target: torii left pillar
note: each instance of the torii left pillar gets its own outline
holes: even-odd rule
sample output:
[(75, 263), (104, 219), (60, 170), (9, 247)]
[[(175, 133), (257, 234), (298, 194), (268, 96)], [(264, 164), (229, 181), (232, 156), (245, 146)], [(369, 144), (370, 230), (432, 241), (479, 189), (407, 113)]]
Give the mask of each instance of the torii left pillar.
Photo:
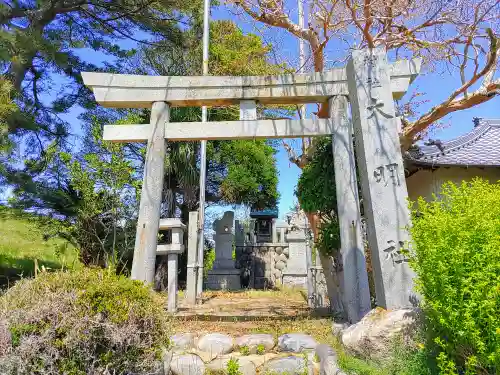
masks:
[(136, 236), (131, 277), (134, 279), (152, 283), (154, 279), (159, 222), (164, 175), (164, 164), (166, 148), (165, 145), (165, 127), (169, 120), (169, 105), (165, 102), (154, 102), (151, 111), (149, 138), (148, 137), (146, 156), (140, 202), (139, 215), (137, 223)]

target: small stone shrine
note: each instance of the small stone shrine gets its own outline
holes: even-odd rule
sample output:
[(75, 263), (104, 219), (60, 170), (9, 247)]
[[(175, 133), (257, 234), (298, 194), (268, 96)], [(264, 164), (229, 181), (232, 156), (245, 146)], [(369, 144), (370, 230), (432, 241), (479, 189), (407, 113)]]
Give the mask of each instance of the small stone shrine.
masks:
[(255, 220), (254, 231), (257, 243), (263, 243), (276, 242), (274, 237), (276, 232), (275, 227), (275, 220), (278, 216), (278, 212), (277, 209), (265, 209), (267, 210), (255, 211), (250, 212), (250, 218)]

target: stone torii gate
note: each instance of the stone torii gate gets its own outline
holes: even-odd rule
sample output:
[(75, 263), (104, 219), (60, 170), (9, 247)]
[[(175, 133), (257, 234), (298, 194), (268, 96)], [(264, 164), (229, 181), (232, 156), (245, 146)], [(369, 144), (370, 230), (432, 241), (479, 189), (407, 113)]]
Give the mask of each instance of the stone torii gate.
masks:
[[(420, 60), (404, 60), (389, 64), (384, 49), (354, 50), (346, 68), (335, 69), (320, 73), (290, 75), (239, 77), (196, 76), (190, 77), (147, 76), (82, 72), (84, 83), (92, 89), (97, 102), (106, 107), (129, 108), (151, 108), (150, 124), (142, 125), (105, 125), (103, 139), (118, 142), (147, 142), (147, 148), (132, 271), (132, 278), (152, 282), (154, 276), (161, 197), (164, 173), (165, 139), (172, 141), (229, 139), (240, 138), (291, 138), (309, 136), (332, 135), (334, 160), (331, 165), (335, 170), (343, 268), (341, 284), (343, 303), (346, 315), (351, 322), (359, 321), (370, 308), (368, 281), (362, 241), (362, 233), (352, 136), (354, 129), (357, 161), (362, 187), (363, 202), (374, 271), (377, 304), (388, 309), (409, 306), (413, 301), (413, 275), (400, 248), (409, 238), (406, 228), (409, 223), (407, 204), (407, 194), (394, 100), (402, 97), (420, 70)], [(263, 104), (276, 104), (329, 103), (329, 119), (274, 120), (257, 120), (256, 102)], [(197, 122), (169, 123), (169, 107), (231, 105), (240, 104), (240, 121)], [(348, 101), (350, 102), (352, 123), (348, 116)]]

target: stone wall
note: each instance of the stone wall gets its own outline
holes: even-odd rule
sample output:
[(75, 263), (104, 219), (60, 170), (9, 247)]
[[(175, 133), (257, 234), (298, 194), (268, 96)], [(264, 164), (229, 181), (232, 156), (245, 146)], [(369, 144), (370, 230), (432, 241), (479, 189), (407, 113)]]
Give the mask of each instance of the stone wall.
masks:
[(284, 243), (280, 244), (274, 243), (261, 243), (259, 244), (248, 244), (241, 246), (236, 246), (236, 267), (240, 269), (242, 287), (246, 287), (258, 289), (264, 289), (273, 288), (282, 284), (283, 278), (283, 271), (286, 267), (289, 259), (289, 251), (288, 244)]

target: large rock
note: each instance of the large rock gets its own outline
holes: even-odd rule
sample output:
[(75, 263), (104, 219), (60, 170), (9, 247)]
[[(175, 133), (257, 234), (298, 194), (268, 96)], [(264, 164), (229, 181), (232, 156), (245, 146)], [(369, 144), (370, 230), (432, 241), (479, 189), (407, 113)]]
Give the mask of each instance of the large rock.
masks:
[(230, 336), (218, 333), (213, 333), (202, 336), (198, 342), (198, 349), (202, 351), (210, 353), (214, 355), (226, 354), (232, 351), (233, 345), (233, 340)]
[(173, 350), (185, 350), (190, 349), (194, 347), (195, 337), (196, 336), (192, 333), (180, 333), (182, 334), (177, 334), (170, 337), (170, 340), (172, 347)]
[(332, 334), (336, 337), (340, 338), (342, 334), (343, 331), (349, 327), (349, 324), (344, 322), (344, 323), (335, 322), (333, 323), (332, 324)]
[(386, 358), (390, 354), (395, 339), (401, 336), (406, 340), (409, 340), (415, 330), (418, 316), (418, 309), (402, 309), (389, 311), (379, 308), (372, 310), (359, 322), (350, 326), (342, 332), (342, 342), (348, 351), (365, 358), (378, 359)]
[(255, 364), (256, 368), (262, 367), (261, 366), (265, 363), (279, 356), (275, 353), (266, 353), (263, 355), (251, 354), (247, 356), (245, 356), (245, 359), (249, 360)]
[(227, 367), (228, 363), (231, 359), (238, 360), (239, 370), (243, 375), (256, 375), (256, 365), (248, 358), (240, 356), (226, 355), (225, 356), (219, 357), (210, 362), (211, 363), (206, 364), (206, 368), (213, 371), (217, 372), (221, 371), (227, 374)]
[(306, 334), (300, 333), (292, 333), (283, 335), (278, 338), (278, 346), (281, 351), (292, 352), (301, 352), (304, 350), (314, 350), (318, 344), (312, 337)]
[(288, 357), (276, 358), (271, 360), (264, 365), (262, 371), (259, 372), (262, 374), (273, 374), (280, 375), (278, 374), (289, 375), (300, 375), (307, 371), (307, 365), (306, 361), (303, 357), (289, 356)]
[(258, 345), (262, 345), (265, 349), (265, 351), (269, 351), (273, 348), (275, 344), (273, 335), (269, 334), (248, 334), (237, 338), (235, 341), (237, 347), (241, 348), (242, 347), (247, 347), (250, 351), (250, 353), (256, 353)]
[(203, 362), (200, 357), (194, 354), (184, 354), (180, 355), (174, 355), (170, 363), (170, 368), (171, 372), (175, 375), (204, 375), (205, 371), (205, 366)]
[(333, 348), (326, 344), (318, 344), (315, 350), (315, 353), (319, 359), (319, 375), (339, 375), (342, 373), (339, 368), (337, 360), (338, 358), (336, 353)]

